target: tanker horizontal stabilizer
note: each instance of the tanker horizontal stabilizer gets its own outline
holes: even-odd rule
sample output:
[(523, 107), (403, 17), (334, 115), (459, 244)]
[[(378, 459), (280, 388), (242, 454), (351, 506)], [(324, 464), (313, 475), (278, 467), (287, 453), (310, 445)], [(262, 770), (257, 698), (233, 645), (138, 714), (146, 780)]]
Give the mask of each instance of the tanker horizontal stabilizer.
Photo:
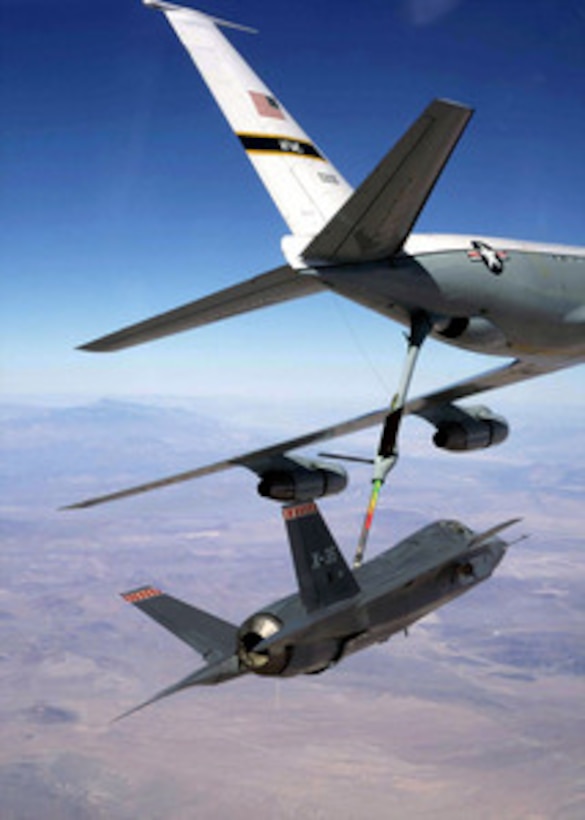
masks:
[(285, 265), (177, 308), (132, 325), (83, 345), (78, 349), (94, 352), (111, 352), (222, 320), (240, 314), (323, 291), (325, 287), (316, 276), (297, 273)]
[(472, 115), (472, 110), (460, 104), (444, 100), (434, 100), (325, 227), (301, 253), (306, 261), (337, 263), (356, 263), (390, 258), (401, 249)]

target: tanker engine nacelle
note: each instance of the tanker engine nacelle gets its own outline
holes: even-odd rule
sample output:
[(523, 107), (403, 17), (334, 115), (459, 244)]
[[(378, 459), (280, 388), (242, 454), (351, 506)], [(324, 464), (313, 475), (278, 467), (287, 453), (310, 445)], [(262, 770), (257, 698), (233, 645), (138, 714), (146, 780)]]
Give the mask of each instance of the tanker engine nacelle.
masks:
[(474, 406), (463, 408), (459, 407), (453, 408), (456, 413), (443, 420), (438, 419), (432, 420), (437, 429), (432, 441), (437, 447), (451, 451), (467, 451), (487, 448), (500, 443), (507, 438), (509, 431), (508, 423), (504, 418), (495, 414), (488, 408), (484, 406)]
[(347, 487), (348, 477), (343, 467), (316, 460), (311, 460), (289, 456), (282, 460), (282, 464), (272, 467), (261, 473), (261, 480), (258, 486), (258, 492), (261, 496), (283, 502), (300, 501), (307, 501), (339, 493)]

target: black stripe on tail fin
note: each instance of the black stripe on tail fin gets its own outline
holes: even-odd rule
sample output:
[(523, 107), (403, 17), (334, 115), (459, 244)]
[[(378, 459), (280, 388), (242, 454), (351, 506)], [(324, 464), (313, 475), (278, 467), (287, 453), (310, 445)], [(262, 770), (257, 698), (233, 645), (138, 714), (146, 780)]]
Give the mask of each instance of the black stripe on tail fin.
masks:
[(360, 588), (319, 511), (317, 505), (313, 502), (283, 507), (283, 515), (288, 534), (302, 602), (309, 612), (332, 605), (339, 601), (352, 597), (360, 592)]
[(232, 624), (164, 593), (150, 586), (146, 586), (121, 594), (124, 599), (138, 608), (191, 647), (209, 661), (217, 660), (235, 653), (237, 628)]

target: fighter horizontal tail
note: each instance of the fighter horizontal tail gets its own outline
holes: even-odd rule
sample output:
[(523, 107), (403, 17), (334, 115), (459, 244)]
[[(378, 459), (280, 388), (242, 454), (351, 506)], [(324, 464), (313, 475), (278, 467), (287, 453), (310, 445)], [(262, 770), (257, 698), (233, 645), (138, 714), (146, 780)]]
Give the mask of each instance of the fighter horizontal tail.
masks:
[(121, 594), (124, 600), (132, 604), (188, 645), (208, 662), (207, 665), (157, 693), (146, 701), (120, 715), (116, 720), (126, 717), (159, 700), (194, 686), (214, 685), (244, 674), (247, 670), (241, 668), (235, 653), (237, 634), (237, 627), (224, 620), (173, 597), (152, 586), (144, 586)]
[(205, 611), (198, 609), (151, 586), (145, 586), (122, 594), (123, 599), (132, 604), (184, 642), (208, 661), (215, 661), (230, 655), (235, 645), (237, 627)]

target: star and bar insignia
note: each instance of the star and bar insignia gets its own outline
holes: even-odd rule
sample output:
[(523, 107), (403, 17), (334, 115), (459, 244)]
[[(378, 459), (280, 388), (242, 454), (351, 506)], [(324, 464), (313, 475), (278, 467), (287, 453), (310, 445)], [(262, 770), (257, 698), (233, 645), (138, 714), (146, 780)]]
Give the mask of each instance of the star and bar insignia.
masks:
[(479, 240), (471, 240), (472, 249), (467, 251), (468, 258), (472, 261), (482, 261), (492, 273), (499, 274), (503, 272), (504, 267), (504, 263), (507, 259), (508, 255), (506, 251), (495, 249), (486, 242)]

